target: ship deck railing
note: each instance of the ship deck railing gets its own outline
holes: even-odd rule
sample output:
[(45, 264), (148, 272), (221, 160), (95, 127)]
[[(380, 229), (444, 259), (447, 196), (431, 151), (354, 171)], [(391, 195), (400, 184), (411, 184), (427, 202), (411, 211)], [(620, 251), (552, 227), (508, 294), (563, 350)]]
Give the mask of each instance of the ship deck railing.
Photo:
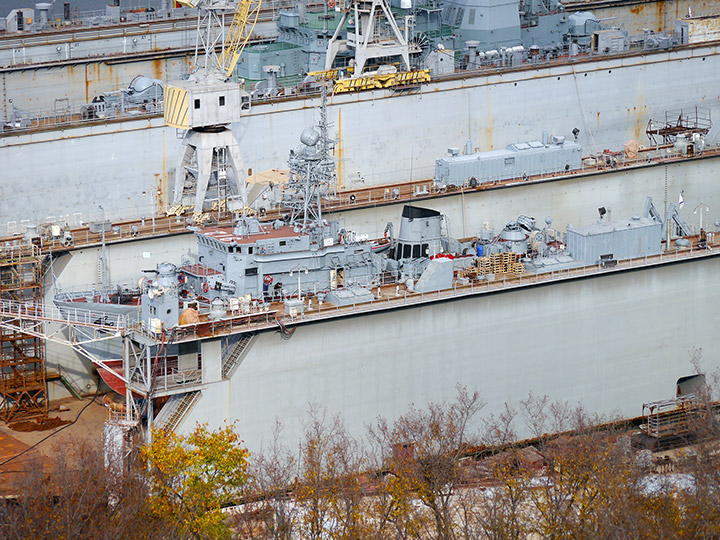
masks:
[(198, 358), (190, 364), (180, 365), (177, 355), (171, 357), (159, 355), (153, 360), (152, 376), (149, 380), (142, 374), (131, 367), (131, 378), (128, 386), (134, 392), (141, 395), (146, 395), (151, 392), (156, 396), (177, 394), (202, 387), (204, 385), (202, 359)]
[(87, 104), (63, 106), (53, 111), (41, 110), (24, 110), (17, 109), (2, 123), (0, 131), (5, 134), (28, 132), (44, 129), (64, 128), (83, 125), (92, 122), (100, 122), (112, 120), (118, 118), (133, 119), (153, 118), (163, 114), (163, 102), (161, 100), (154, 103), (136, 104), (125, 104), (123, 110), (108, 109), (105, 113), (97, 113)]
[(75, 326), (85, 327), (114, 332), (135, 326), (134, 318), (130, 318), (121, 314), (111, 313), (95, 309), (85, 309), (81, 307), (69, 307), (59, 308), (43, 303), (21, 302), (5, 299), (1, 299), (0, 304), (0, 317), (5, 321), (15, 321), (19, 323), (30, 322), (57, 323), (63, 325), (71, 324)]
[(147, 338), (161, 341), (163, 333), (171, 332), (174, 343), (193, 341), (220, 336), (242, 333), (252, 332), (262, 329), (278, 326), (277, 320), (279, 309), (272, 309), (267, 304), (256, 311), (233, 315), (215, 320), (202, 320), (198, 322), (179, 326), (154, 332), (143, 325), (135, 325), (132, 330)]
[(88, 289), (87, 287), (75, 286), (68, 288), (58, 289), (53, 299), (60, 301), (77, 303), (80, 307), (85, 302), (96, 302), (113, 297), (119, 294), (128, 295), (135, 297), (141, 296), (141, 291), (136, 284), (117, 283), (114, 287), (110, 288)]
[(452, 288), (428, 292), (413, 292), (401, 289), (397, 294), (381, 289), (381, 296), (369, 302), (355, 304), (348, 306), (336, 306), (328, 303), (318, 306), (313, 303), (313, 308), (295, 316), (284, 315), (279, 319), (286, 325), (307, 321), (366, 313), (390, 308), (395, 309), (399, 307), (417, 305), (444, 300), (466, 297), (488, 293), (507, 291), (535, 285), (560, 282), (574, 279), (655, 266), (672, 262), (705, 257), (720, 254), (720, 245), (715, 244), (715, 248), (677, 250), (638, 258), (618, 260), (616, 266), (609, 267), (599, 264), (552, 271), (545, 273), (526, 273), (515, 276), (504, 276), (491, 280), (481, 280), (471, 281), (465, 285), (454, 283)]
[[(153, 332), (128, 317), (96, 309), (90, 310), (72, 307), (60, 309), (40, 303), (0, 300), (0, 317), (4, 326), (16, 328), (20, 332), (45, 335), (35, 324), (54, 323), (89, 329), (93, 335), (81, 336), (79, 341), (87, 343), (114, 336), (136, 333), (147, 339), (158, 342), (165, 339), (164, 333), (171, 332), (173, 343), (187, 342), (271, 329), (281, 329), (284, 336), (298, 324), (420, 305), (441, 301), (465, 298), (491, 293), (510, 291), (527, 287), (607, 274), (720, 255), (720, 245), (715, 240), (715, 233), (707, 233), (707, 242), (705, 248), (696, 248), (693, 241), (688, 247), (632, 259), (620, 259), (614, 267), (598, 264), (545, 272), (498, 276), (490, 280), (471, 280), (467, 283), (454, 282), (451, 288), (428, 292), (408, 291), (405, 286), (393, 285), (371, 289), (375, 295), (372, 301), (342, 306), (319, 302), (317, 297), (309, 299), (303, 312), (292, 316), (283, 313), (282, 304), (264, 305), (260, 310), (247, 313), (228, 313), (228, 317), (194, 323)], [(194, 374), (170, 367), (164, 373), (162, 383), (168, 389), (173, 385), (180, 388), (203, 383)]]
[[(336, 195), (323, 201), (323, 212), (328, 212), (401, 203), (408, 200), (422, 200), (445, 195), (462, 195), (503, 187), (585, 177), (600, 173), (624, 170), (658, 164), (667, 164), (695, 158), (712, 158), (720, 155), (720, 148), (706, 148), (702, 154), (689, 155), (679, 151), (669, 144), (640, 150), (636, 157), (603, 154), (585, 157), (579, 169), (556, 172), (541, 172), (530, 176), (518, 175), (510, 178), (490, 177), (481, 179), (477, 187), (448, 188), (439, 186), (430, 178), (380, 185), (354, 190), (339, 191)], [(105, 242), (109, 244), (130, 241), (137, 239), (159, 237), (187, 233), (192, 222), (191, 216), (157, 216), (153, 205), (145, 207), (134, 207), (117, 210), (123, 214), (123, 220), (113, 221), (111, 229), (105, 232)], [(99, 232), (92, 232), (90, 225), (104, 221), (102, 214), (85, 214), (77, 212), (70, 215), (47, 216), (44, 222), (36, 228), (38, 236), (35, 240), (45, 252), (65, 251), (79, 247), (101, 245), (103, 235)], [(0, 241), (7, 245), (23, 242), (30, 220), (19, 221), (13, 220), (0, 224)], [(211, 216), (221, 226), (231, 225), (232, 213), (212, 212)], [(265, 213), (262, 220), (271, 221), (280, 217), (280, 208)], [(52, 236), (53, 226), (60, 227), (60, 236)], [(71, 241), (64, 235), (67, 230), (71, 233)]]
[[(317, 297), (311, 298), (309, 305), (306, 300), (304, 312), (293, 316), (284, 314), (280, 304), (277, 309), (201, 322), (171, 329), (174, 342), (187, 342), (228, 335), (282, 328), (284, 334), (296, 326), (306, 323), (396, 309), (449, 300), (467, 298), (490, 293), (504, 292), (534, 286), (614, 273), (700, 258), (715, 256), (720, 256), (720, 244), (715, 243), (714, 233), (708, 233), (708, 246), (701, 249), (693, 247), (674, 250), (632, 259), (620, 259), (614, 267), (597, 264), (534, 274), (528, 272), (515, 276), (498, 276), (491, 280), (472, 280), (465, 284), (454, 282), (451, 288), (428, 292), (409, 291), (403, 286), (390, 286), (380, 287), (380, 295), (376, 294), (377, 286), (372, 289), (375, 297), (372, 301), (342, 306), (318, 302)], [(148, 338), (158, 340), (162, 339), (162, 333), (142, 332)]]
[(155, 395), (161, 394), (166, 395), (175, 391), (185, 391), (197, 387), (202, 386), (202, 369), (191, 369), (181, 370), (174, 368), (163, 374), (155, 376), (155, 386), (153, 391)]
[[(106, 116), (102, 118), (84, 116), (80, 113), (85, 104), (75, 104), (72, 109), (72, 114), (68, 115), (65, 111), (53, 111), (43, 110), (29, 111), (15, 119), (6, 117), (3, 121), (0, 137), (4, 132), (8, 134), (29, 132), (57, 127), (79, 126), (98, 121), (121, 121), (136, 118), (160, 118), (163, 114), (162, 103), (158, 103), (154, 109), (138, 116), (138, 111), (129, 108), (124, 112), (119, 112), (113, 116)], [(585, 52), (575, 56), (562, 55), (555, 57), (548, 57), (532, 62), (526, 59), (519, 65), (500, 65), (494, 64), (484, 65), (472, 70), (462, 70), (463, 65), (458, 66), (458, 70), (451, 74), (433, 76), (431, 82), (451, 81), (476, 76), (500, 74), (522, 70), (555, 67), (568, 65), (573, 66), (586, 62), (591, 62), (600, 58), (605, 59), (651, 52), (661, 52), (669, 49), (646, 49), (634, 42), (628, 50), (604, 53)], [(299, 86), (282, 88), (279, 94), (252, 98), (254, 104), (272, 103), (283, 100), (306, 99), (313, 96), (320, 97), (320, 88), (301, 84)], [(395, 90), (393, 86), (383, 89), (391, 95)], [(97, 28), (98, 37), (108, 37), (101, 34), (102, 30)], [(186, 17), (177, 19), (166, 19), (167, 21), (188, 19)], [(268, 8), (275, 15), (274, 5)], [(24, 35), (23, 40), (34, 39)], [(168, 51), (153, 51), (159, 54)], [(102, 60), (103, 56), (96, 59)]]

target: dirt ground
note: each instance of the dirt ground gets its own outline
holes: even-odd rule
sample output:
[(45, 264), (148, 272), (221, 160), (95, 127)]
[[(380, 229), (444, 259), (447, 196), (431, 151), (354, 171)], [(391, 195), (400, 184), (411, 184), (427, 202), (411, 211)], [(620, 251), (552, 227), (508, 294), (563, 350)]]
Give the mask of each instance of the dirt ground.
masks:
[[(93, 400), (92, 396), (86, 397), (81, 401), (74, 398), (68, 398), (50, 403), (48, 417), (71, 422), (82, 412), (74, 424), (66, 424), (42, 431), (18, 431), (11, 429), (5, 422), (0, 422), (0, 494), (7, 494), (14, 481), (30, 467), (50, 468), (54, 454), (62, 449), (86, 443), (98, 446), (102, 444), (103, 425), (106, 418), (107, 410), (103, 403), (103, 396), (99, 395)], [(38, 445), (20, 456), (19, 454), (38, 443)]]

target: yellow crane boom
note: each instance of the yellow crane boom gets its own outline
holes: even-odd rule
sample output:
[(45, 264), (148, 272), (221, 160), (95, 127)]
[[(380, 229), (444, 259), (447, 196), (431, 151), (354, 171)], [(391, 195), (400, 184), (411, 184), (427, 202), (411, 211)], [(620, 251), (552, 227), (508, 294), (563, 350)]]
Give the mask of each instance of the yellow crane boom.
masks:
[(244, 48), (249, 40), (258, 18), (262, 0), (238, 0), (237, 5), (232, 22), (225, 40), (225, 47), (220, 59), (220, 66), (226, 77), (230, 77)]

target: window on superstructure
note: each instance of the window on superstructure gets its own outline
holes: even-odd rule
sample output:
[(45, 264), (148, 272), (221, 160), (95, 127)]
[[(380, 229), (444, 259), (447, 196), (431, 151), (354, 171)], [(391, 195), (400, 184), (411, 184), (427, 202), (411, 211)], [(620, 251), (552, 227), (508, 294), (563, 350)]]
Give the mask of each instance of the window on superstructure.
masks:
[(200, 99), (195, 99), (194, 102), (194, 107), (195, 109), (199, 109), (200, 107)]
[(464, 12), (464, 8), (459, 8), (457, 12), (456, 18), (455, 21), (455, 26), (460, 26), (461, 23), (463, 18)]
[(422, 249), (421, 249), (423, 257), (424, 256), (429, 256), (429, 244), (422, 244)]
[(248, 254), (253, 254), (254, 250), (254, 247), (253, 246), (249, 246), (248, 249)]
[(411, 253), (412, 247), (410, 244), (404, 244), (403, 247), (403, 258), (409, 258), (411, 257)]
[(446, 21), (446, 23), (450, 24), (454, 17), (455, 11), (455, 6), (451, 6), (447, 12)]
[(470, 25), (474, 25), (475, 21), (476, 9), (475, 10), (474, 8), (469, 10), (468, 23)]
[(421, 246), (419, 245), (413, 245), (413, 258), (417, 258), (421, 257)]
[(219, 106), (225, 106), (225, 96), (219, 96)]
[(246, 268), (245, 271), (245, 275), (248, 276), (254, 276), (258, 274), (258, 268), (254, 267), (256, 268)]
[(287, 242), (283, 240), (279, 242), (279, 245), (282, 246), (286, 246)]

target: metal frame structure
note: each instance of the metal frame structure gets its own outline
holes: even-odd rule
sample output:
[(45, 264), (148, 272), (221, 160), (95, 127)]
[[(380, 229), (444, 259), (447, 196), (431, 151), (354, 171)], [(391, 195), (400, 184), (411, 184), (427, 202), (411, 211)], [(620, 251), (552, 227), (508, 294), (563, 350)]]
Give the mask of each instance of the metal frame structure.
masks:
[[(182, 105), (176, 108), (185, 111), (185, 115), (190, 116), (191, 106), (199, 111), (201, 95), (211, 96), (202, 106), (214, 109), (212, 115), (203, 117), (202, 124), (192, 121), (183, 139), (184, 150), (175, 172), (175, 186), (171, 213), (182, 213), (185, 209), (184, 205), (192, 206), (195, 221), (203, 221), (204, 203), (214, 199), (207, 199), (208, 188), (214, 183), (213, 191), (218, 208), (224, 202), (227, 207), (227, 194), (239, 195), (243, 208), (247, 203), (243, 169), (238, 146), (231, 131), (227, 126), (246, 110), (239, 96), (237, 111), (232, 96), (243, 94), (237, 84), (228, 82), (257, 22), (262, 0), (181, 0), (181, 4), (198, 8), (197, 38), (194, 61), (188, 84), (179, 84)], [(226, 36), (225, 29), (225, 14), (233, 12), (233, 18)], [(230, 169), (233, 182), (227, 182)], [(166, 113), (166, 124), (173, 125), (169, 120)], [(222, 100), (214, 105), (209, 105), (217, 99)]]
[[(664, 122), (656, 122), (651, 119), (648, 123), (646, 130), (646, 134), (653, 146), (672, 144), (677, 140), (677, 136), (681, 134), (691, 135), (693, 133), (698, 133), (704, 135), (708, 133), (712, 126), (711, 112), (710, 109), (695, 106), (694, 109), (685, 109), (666, 111)], [(688, 136), (688, 142), (694, 142)]]
[[(336, 57), (343, 46), (355, 51), (355, 62), (353, 78), (362, 77), (367, 61), (375, 58), (400, 57), (406, 71), (411, 71), (409, 55), (408, 37), (401, 32), (391, 11), (388, 0), (342, 0), (337, 3), (335, 10), (343, 12), (340, 21), (328, 44), (325, 69), (331, 70)], [(340, 40), (339, 36), (342, 29), (351, 16), (353, 17), (355, 33), (348, 32), (347, 40)], [(383, 18), (390, 28), (390, 32), (384, 32)]]
[[(289, 161), (289, 179), (284, 191), (285, 195), (283, 202), (285, 208), (289, 210), (290, 222), (300, 224), (303, 231), (308, 231), (315, 226), (322, 227), (322, 200), (336, 195), (336, 167), (332, 152), (333, 141), (329, 138), (329, 124), (327, 116), (327, 85), (322, 85), (320, 116), (317, 131), (313, 129), (304, 131), (303, 136), (304, 148), (292, 152)], [(309, 136), (311, 140), (305, 139)]]
[[(22, 331), (33, 321), (18, 320), (14, 327), (0, 326), (0, 397), (1, 401), (0, 418), (7, 422), (47, 416), (46, 378), (44, 356), (45, 349), (42, 337)], [(24, 244), (0, 248), (0, 297), (5, 301), (36, 304), (42, 302), (42, 262), (40, 250), (35, 244)]]

